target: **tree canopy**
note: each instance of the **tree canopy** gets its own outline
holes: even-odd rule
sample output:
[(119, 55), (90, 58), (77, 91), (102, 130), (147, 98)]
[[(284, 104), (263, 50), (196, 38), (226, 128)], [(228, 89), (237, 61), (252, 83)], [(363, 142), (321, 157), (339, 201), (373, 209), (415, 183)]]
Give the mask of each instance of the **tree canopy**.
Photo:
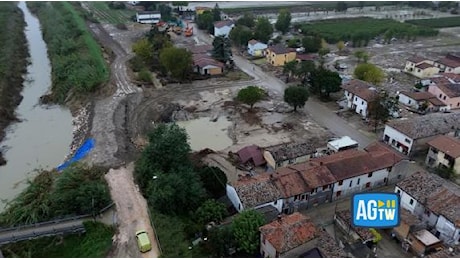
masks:
[(203, 225), (212, 221), (219, 223), (227, 216), (227, 213), (226, 206), (222, 203), (212, 199), (209, 199), (204, 202), (195, 212), (195, 217), (198, 222), (198, 223), (203, 224)]
[(254, 38), (262, 42), (267, 43), (270, 39), (273, 32), (273, 27), (269, 21), (268, 18), (264, 17), (259, 17), (257, 20), (255, 27), (254, 34)]
[(286, 9), (284, 9), (279, 12), (279, 14), (277, 20), (275, 24), (275, 29), (282, 32), (284, 34), (288, 31), (290, 26), (291, 20), (291, 16), (290, 12)]
[(260, 88), (256, 86), (249, 86), (239, 91), (237, 96), (237, 100), (244, 103), (250, 106), (252, 110), (253, 106), (253, 105), (262, 99), (264, 95), (264, 91)]
[(322, 98), (329, 98), (330, 93), (340, 91), (340, 88), (342, 80), (337, 72), (333, 72), (320, 67), (311, 73), (310, 81), (311, 85), (311, 92), (318, 95)]
[(367, 63), (369, 58), (369, 54), (366, 52), (362, 50), (358, 50), (354, 52), (354, 56), (358, 59), (358, 63), (359, 62), (363, 61), (361, 62)]
[(383, 81), (384, 77), (384, 74), (382, 70), (373, 64), (363, 63), (357, 66), (354, 71), (354, 77), (356, 78), (376, 85)]
[(245, 26), (249, 28), (253, 28), (255, 25), (255, 18), (253, 14), (248, 12), (245, 12), (243, 16), (237, 20), (236, 25), (240, 25)]
[(226, 192), (226, 188), (227, 178), (223, 171), (216, 167), (211, 167), (205, 166), (205, 167), (197, 169), (199, 175), (205, 189), (210, 193), (209, 195), (214, 198), (217, 199), (223, 196), (225, 196)]
[(317, 36), (305, 36), (302, 40), (302, 45), (305, 49), (305, 51), (309, 53), (313, 53), (317, 52), (321, 49), (321, 45), (322, 41), (321, 37)]
[(173, 47), (169, 47), (161, 50), (159, 59), (161, 64), (171, 75), (173, 77), (181, 81), (186, 79), (189, 75), (192, 70), (192, 54), (188, 51), (186, 49)]
[(198, 15), (196, 21), (198, 28), (202, 30), (206, 30), (210, 33), (213, 33), (214, 31), (214, 20), (213, 13), (210, 11), (204, 11), (203, 13)]
[(235, 45), (240, 46), (247, 46), (249, 39), (250, 41), (253, 37), (253, 34), (251, 30), (250, 29), (245, 27), (246, 26), (236, 25), (230, 32), (229, 37)]
[(263, 217), (258, 211), (252, 210), (246, 210), (240, 213), (234, 220), (232, 224), (233, 233), (239, 249), (240, 250), (247, 253), (252, 254), (258, 251), (260, 238), (259, 237), (259, 227), (263, 225), (265, 221)]
[(382, 95), (376, 95), (374, 99), (368, 103), (368, 118), (370, 119), (374, 126), (374, 132), (376, 132), (377, 128), (380, 123), (384, 123), (389, 119), (390, 115), (389, 110), (386, 106), (385, 103), (385, 99), (387, 98), (380, 96)]
[(224, 64), (231, 60), (232, 60), (232, 56), (231, 45), (230, 39), (224, 36), (218, 36), (214, 38), (212, 45), (213, 45), (212, 56), (214, 58), (219, 61), (223, 62)]
[(284, 90), (284, 101), (294, 108), (294, 111), (296, 111), (298, 106), (299, 107), (303, 107), (308, 99), (309, 98), (309, 94), (307, 88), (304, 86), (290, 86)]

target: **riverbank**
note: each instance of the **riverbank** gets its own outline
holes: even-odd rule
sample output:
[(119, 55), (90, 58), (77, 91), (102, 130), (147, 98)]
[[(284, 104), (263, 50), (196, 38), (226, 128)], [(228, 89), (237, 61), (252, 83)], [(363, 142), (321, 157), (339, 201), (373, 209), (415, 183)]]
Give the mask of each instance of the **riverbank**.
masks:
[[(24, 16), (22, 12), (17, 6), (15, 2), (0, 2), (0, 44), (3, 48), (0, 48), (0, 143), (5, 137), (5, 131), (11, 122), (18, 120), (15, 114), (15, 109), (20, 103), (22, 99), (21, 93), (23, 88), (24, 77), (23, 76), (27, 71), (28, 60), (29, 54), (27, 46), (27, 42), (24, 31), (25, 25)], [(2, 148), (0, 145), (0, 166), (7, 163), (2, 154)]]

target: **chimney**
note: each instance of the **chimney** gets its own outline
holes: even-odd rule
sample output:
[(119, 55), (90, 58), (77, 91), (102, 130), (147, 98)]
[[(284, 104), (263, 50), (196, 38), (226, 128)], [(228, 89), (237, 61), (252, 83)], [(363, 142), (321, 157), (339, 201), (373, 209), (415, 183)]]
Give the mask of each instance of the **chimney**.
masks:
[(282, 217), (280, 213), (277, 217), (277, 221), (281, 223), (282, 219)]

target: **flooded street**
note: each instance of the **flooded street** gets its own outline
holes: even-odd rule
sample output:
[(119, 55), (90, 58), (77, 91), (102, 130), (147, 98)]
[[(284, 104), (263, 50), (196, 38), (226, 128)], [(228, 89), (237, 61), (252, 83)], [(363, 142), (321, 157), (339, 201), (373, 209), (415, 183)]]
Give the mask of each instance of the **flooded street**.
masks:
[(193, 120), (176, 122), (179, 127), (185, 128), (189, 137), (189, 142), (193, 151), (198, 151), (207, 148), (217, 151), (222, 150), (232, 145), (232, 141), (228, 135), (228, 128), (231, 126), (232, 122), (227, 120), (225, 117), (221, 117), (215, 122), (210, 121), (210, 117), (205, 117)]
[(23, 91), (23, 100), (16, 110), (17, 116), (21, 122), (12, 124), (7, 130), (6, 137), (0, 146), (5, 148), (5, 157), (8, 163), (0, 168), (0, 211), (4, 210), (5, 200), (10, 201), (26, 187), (26, 179), (33, 177), (32, 170), (40, 168), (51, 169), (63, 162), (64, 158), (69, 152), (69, 146), (72, 140), (72, 116), (68, 109), (58, 106), (39, 106), (39, 98), (48, 91), (51, 86), (51, 68), (47, 53), (47, 48), (42, 36), (38, 19), (30, 13), (26, 6), (25, 2), (20, 2), (19, 6), (24, 14), (27, 25), (25, 31), (30, 53), (30, 64), (27, 69), (27, 73)]

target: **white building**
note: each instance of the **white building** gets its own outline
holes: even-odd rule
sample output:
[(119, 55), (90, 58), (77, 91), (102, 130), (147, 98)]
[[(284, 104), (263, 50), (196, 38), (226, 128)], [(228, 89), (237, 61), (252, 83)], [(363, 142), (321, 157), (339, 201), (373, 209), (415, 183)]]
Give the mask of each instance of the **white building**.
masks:
[(214, 36), (221, 36), (228, 37), (230, 32), (235, 25), (233, 21), (231, 20), (226, 20), (222, 21), (218, 21), (214, 23)]
[(254, 57), (261, 57), (265, 56), (265, 51), (268, 47), (268, 45), (260, 42), (254, 39), (253, 39), (248, 42), (248, 44), (247, 49), (249, 54)]
[(344, 94), (347, 101), (347, 107), (359, 114), (364, 118), (367, 118), (368, 112), (368, 105), (378, 94), (374, 86), (366, 82), (354, 79), (349, 81), (341, 86), (344, 90)]
[(417, 117), (410, 119), (401, 119), (389, 121), (386, 125), (383, 135), (383, 141), (405, 155), (409, 155), (418, 150), (422, 150), (428, 147), (426, 143), (435, 137), (440, 134), (446, 134), (454, 136), (460, 135), (460, 114), (452, 113), (433, 113), (426, 115)]
[(136, 20), (138, 23), (149, 24), (157, 24), (161, 19), (161, 13), (158, 11), (147, 11), (143, 12), (137, 12), (136, 15)]
[(456, 174), (460, 174), (460, 139), (455, 138), (449, 136), (441, 135), (428, 142), (429, 148), (425, 162), (428, 166), (433, 167), (437, 167), (452, 168)]
[(338, 152), (344, 150), (355, 148), (358, 148), (358, 142), (357, 142), (349, 137), (350, 136), (344, 136), (338, 139), (334, 140), (333, 140), (327, 143), (327, 148), (332, 151), (334, 152)]

